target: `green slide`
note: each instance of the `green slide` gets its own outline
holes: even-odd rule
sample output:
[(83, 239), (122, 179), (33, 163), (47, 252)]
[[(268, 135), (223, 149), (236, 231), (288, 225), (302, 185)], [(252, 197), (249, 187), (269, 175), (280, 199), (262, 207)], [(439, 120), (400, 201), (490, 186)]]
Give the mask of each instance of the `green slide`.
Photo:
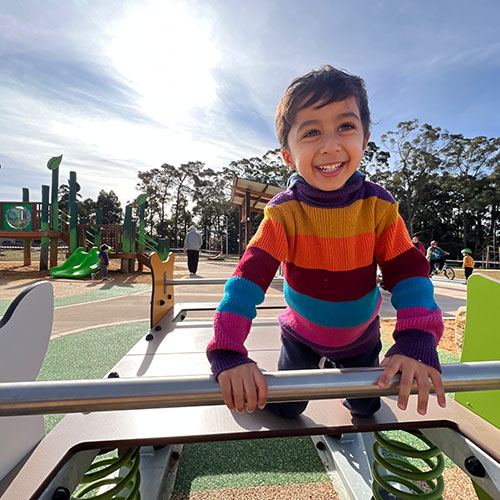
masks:
[(98, 271), (100, 266), (99, 251), (97, 247), (92, 248), (89, 252), (85, 252), (83, 248), (79, 246), (73, 253), (61, 266), (50, 268), (50, 275), (55, 277), (74, 278), (82, 278), (87, 276), (94, 272)]

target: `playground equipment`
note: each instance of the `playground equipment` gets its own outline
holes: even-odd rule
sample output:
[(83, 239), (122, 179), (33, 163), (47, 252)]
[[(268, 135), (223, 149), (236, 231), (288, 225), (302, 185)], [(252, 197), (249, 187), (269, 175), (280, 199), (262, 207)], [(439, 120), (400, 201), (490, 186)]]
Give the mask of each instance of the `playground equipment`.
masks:
[[(144, 194), (139, 195), (136, 200), (138, 211), (138, 222), (132, 219), (132, 206), (126, 206), (124, 224), (102, 224), (102, 209), (96, 208), (96, 224), (89, 224), (86, 220), (79, 218), (77, 197), (80, 187), (77, 181), (77, 174), (73, 170), (69, 174), (68, 212), (64, 212), (59, 209), (58, 199), (59, 183), (59, 169), (63, 155), (49, 159), (47, 166), (52, 173), (52, 186), (42, 185), (42, 202), (31, 202), (28, 188), (22, 188), (22, 202), (0, 202), (0, 238), (24, 240), (24, 266), (31, 266), (31, 240), (41, 240), (39, 270), (52, 269), (57, 266), (59, 241), (63, 241), (68, 246), (71, 257), (80, 246), (85, 252), (104, 243), (111, 248), (110, 258), (121, 259), (121, 272), (134, 272), (135, 262), (137, 258), (139, 271), (149, 263), (148, 256), (150, 252), (156, 252), (163, 258), (167, 257), (169, 250), (169, 242), (165, 239), (154, 240), (146, 234), (144, 219), (148, 196)], [(82, 277), (79, 269), (75, 269), (75, 275), (68, 271), (70, 265), (66, 262), (62, 267), (66, 270), (62, 275), (58, 271), (52, 276)], [(136, 236), (137, 226), (139, 230)]]
[[(373, 432), (382, 433), (394, 429), (422, 432), (424, 439), (431, 443), (429, 454), (436, 454), (436, 446), (467, 472), (481, 489), (480, 498), (500, 498), (500, 429), (482, 416), (481, 403), (490, 408), (500, 396), (500, 369), (498, 345), (486, 344), (482, 359), (442, 367), (446, 391), (460, 392), (469, 404), (464, 406), (448, 398), (446, 411), (438, 407), (433, 397), (427, 416), (418, 415), (413, 397), (407, 411), (400, 411), (393, 396), (397, 390), (397, 381), (383, 391), (375, 385), (381, 369), (349, 370), (319, 370), (304, 372), (274, 372), (278, 348), (278, 327), (255, 320), (247, 345), (251, 355), (266, 372), (272, 401), (313, 399), (304, 415), (293, 420), (283, 420), (264, 410), (242, 415), (234, 414), (221, 405), (222, 399), (216, 382), (209, 376), (205, 348), (213, 328), (205, 322), (184, 321), (190, 310), (210, 310), (216, 306), (212, 303), (175, 303), (174, 290), (180, 283), (200, 287), (202, 280), (173, 280), (173, 253), (166, 262), (151, 255), (153, 278), (151, 330), (109, 373), (106, 379), (89, 381), (29, 382), (34, 377), (10, 379), (0, 386), (0, 419), (16, 419), (22, 426), (26, 415), (54, 412), (76, 412), (67, 416), (37, 444), (36, 438), (32, 441), (33, 451), (19, 464), (0, 469), (0, 495), (3, 500), (67, 498), (77, 488), (76, 499), (86, 489), (99, 488), (99, 481), (112, 482), (116, 496), (134, 498), (138, 489), (146, 500), (159, 498), (159, 489), (175, 445), (190, 442), (266, 437), (312, 435), (320, 454), (334, 462), (345, 478), (350, 498), (367, 500), (372, 494), (387, 498), (384, 490), (409, 471), (385, 473), (392, 463), (372, 454)], [(480, 315), (485, 316), (486, 336), (493, 325), (495, 310), (484, 308), (484, 293), (496, 304), (500, 295), (500, 282), (474, 274), (470, 279), (479, 293), (477, 300), (471, 291), (468, 299), (467, 336)], [(375, 394), (384, 395), (382, 409), (369, 419), (356, 419), (334, 398), (370, 396)], [(21, 324), (9, 325), (13, 319), (27, 317), (25, 302), (30, 297), (32, 307), (41, 295), (34, 286), (11, 305), (0, 325), (0, 340), (6, 331), (11, 343)], [(440, 498), (440, 459), (425, 457), (435, 465), (428, 479), (437, 492), (424, 498)], [(101, 449), (122, 449), (118, 458), (98, 458), (100, 464), (106, 466), (105, 472), (95, 474), (96, 462), (91, 465)], [(45, 315), (45, 330), (51, 311), (46, 311), (48, 301), (36, 308), (38, 319)], [(121, 478), (107, 477), (109, 471), (122, 467)], [(382, 439), (378, 449), (392, 446), (390, 440)], [(375, 466), (375, 483), (369, 466), (375, 461), (381, 465)], [(12, 437), (9, 454), (13, 454), (16, 443)], [(474, 358), (466, 339), (464, 349)], [(484, 340), (482, 322), (480, 332), (473, 332)], [(409, 493), (398, 489), (398, 498)], [(419, 471), (412, 470), (408, 474), (415, 477)]]
[(94, 272), (98, 271), (100, 266), (99, 251), (98, 247), (93, 247), (89, 252), (85, 252), (82, 247), (78, 247), (75, 251), (61, 266), (51, 268), (50, 275), (55, 277), (76, 278), (82, 278), (87, 276)]

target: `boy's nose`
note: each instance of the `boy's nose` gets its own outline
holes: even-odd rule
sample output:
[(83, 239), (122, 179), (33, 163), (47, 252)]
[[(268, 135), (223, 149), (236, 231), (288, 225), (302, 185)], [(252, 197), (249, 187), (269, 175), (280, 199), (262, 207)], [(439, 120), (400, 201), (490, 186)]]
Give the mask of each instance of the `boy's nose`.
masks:
[(341, 147), (340, 142), (336, 134), (335, 133), (323, 134), (323, 140), (321, 146), (321, 153), (326, 154), (340, 151)]

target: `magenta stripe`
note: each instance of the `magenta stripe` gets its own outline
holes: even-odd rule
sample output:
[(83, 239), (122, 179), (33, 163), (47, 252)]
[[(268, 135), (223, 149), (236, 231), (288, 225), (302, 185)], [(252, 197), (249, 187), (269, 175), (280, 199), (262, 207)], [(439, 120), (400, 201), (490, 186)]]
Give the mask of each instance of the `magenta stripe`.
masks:
[(436, 346), (443, 333), (444, 327), (442, 319), (442, 314), (439, 308), (431, 310), (420, 307), (416, 307), (412, 308), (406, 308), (397, 311), (397, 319), (396, 330), (399, 331), (415, 329), (422, 330), (432, 334), (436, 338)]
[(357, 326), (345, 328), (339, 328), (320, 326), (308, 320), (294, 311), (289, 306), (280, 318), (280, 323), (285, 323), (302, 337), (313, 343), (323, 346), (330, 347), (341, 347), (350, 344), (358, 339), (378, 314), (382, 300), (380, 296), (373, 314), (367, 321)]
[(214, 325), (215, 335), (208, 345), (207, 351), (219, 349), (235, 351), (247, 356), (248, 352), (243, 345), (250, 330), (251, 325), (251, 321), (244, 317), (230, 312), (216, 311), (214, 317)]
[(374, 263), (367, 266), (348, 271), (329, 271), (322, 269), (306, 269), (291, 263), (286, 263), (285, 267), (285, 279), (291, 288), (303, 294), (316, 299), (334, 302), (341, 302), (358, 300), (363, 297), (374, 289), (376, 285), (376, 266)]

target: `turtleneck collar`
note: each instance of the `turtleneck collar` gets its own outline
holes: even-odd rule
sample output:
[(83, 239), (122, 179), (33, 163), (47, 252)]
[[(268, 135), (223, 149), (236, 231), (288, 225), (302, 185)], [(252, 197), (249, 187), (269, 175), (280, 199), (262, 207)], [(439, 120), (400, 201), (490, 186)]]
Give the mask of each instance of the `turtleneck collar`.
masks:
[(366, 176), (359, 171), (355, 171), (342, 188), (332, 191), (324, 191), (311, 186), (301, 175), (296, 172), (288, 179), (287, 185), (287, 189), (290, 189), (296, 193), (299, 201), (303, 201), (312, 206), (327, 207), (341, 207), (350, 204), (351, 199), (360, 188)]

